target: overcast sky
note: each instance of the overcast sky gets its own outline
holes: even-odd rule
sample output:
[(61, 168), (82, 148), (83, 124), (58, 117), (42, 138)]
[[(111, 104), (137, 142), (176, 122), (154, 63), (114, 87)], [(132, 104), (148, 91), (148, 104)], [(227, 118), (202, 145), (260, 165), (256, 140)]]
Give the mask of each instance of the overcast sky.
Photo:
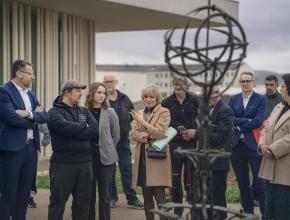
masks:
[[(281, 73), (290, 72), (290, 0), (240, 0), (240, 15), (239, 20), (246, 33), (249, 44), (247, 55), (246, 62), (255, 69), (260, 69), (273, 71)], [(112, 33), (100, 33), (96, 34), (96, 60), (97, 64), (164, 64), (164, 46), (163, 39), (165, 31), (120, 32)]]

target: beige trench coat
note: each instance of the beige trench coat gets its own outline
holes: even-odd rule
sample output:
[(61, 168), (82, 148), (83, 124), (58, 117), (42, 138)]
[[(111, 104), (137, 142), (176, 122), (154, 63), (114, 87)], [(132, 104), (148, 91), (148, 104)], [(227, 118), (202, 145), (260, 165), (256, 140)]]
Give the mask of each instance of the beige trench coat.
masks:
[[(140, 151), (142, 143), (147, 143), (148, 138), (154, 142), (154, 140), (164, 137), (164, 132), (168, 127), (170, 123), (170, 114), (167, 108), (163, 108), (159, 103), (154, 109), (149, 119), (146, 120), (144, 114), (144, 110), (139, 111), (138, 113), (143, 115), (143, 117), (146, 121), (146, 125), (144, 127), (135, 121), (133, 127), (131, 134), (132, 140), (137, 142), (135, 149), (135, 158), (133, 167), (132, 184), (132, 188), (136, 190), (138, 177), (139, 167)], [(153, 159), (147, 158), (145, 150), (146, 166), (146, 186), (172, 186), (171, 173), (171, 163), (170, 152), (168, 148), (167, 153), (167, 159)], [(145, 149), (150, 145), (146, 144)]]
[[(271, 150), (275, 158), (271, 160), (264, 157), (262, 161), (259, 173), (259, 177), (268, 180), (274, 184), (279, 184), (286, 185), (290, 186), (290, 110), (289, 110), (281, 116), (279, 120), (277, 119), (285, 106), (281, 103), (275, 107), (270, 116), (267, 120), (265, 127), (262, 131), (261, 136), (259, 141), (259, 145), (265, 144), (270, 145)], [(257, 152), (261, 154), (259, 147)]]

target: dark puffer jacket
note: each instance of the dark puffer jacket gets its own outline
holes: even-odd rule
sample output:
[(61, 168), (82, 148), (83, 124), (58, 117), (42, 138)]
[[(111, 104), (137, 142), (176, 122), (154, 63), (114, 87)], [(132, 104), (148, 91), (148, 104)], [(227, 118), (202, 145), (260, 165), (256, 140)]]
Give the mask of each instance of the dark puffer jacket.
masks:
[(53, 108), (49, 110), (49, 119), (48, 126), (50, 133), (53, 153), (51, 157), (51, 162), (71, 163), (77, 163), (90, 161), (92, 157), (91, 152), (91, 145), (90, 140), (98, 135), (98, 123), (88, 109), (78, 106), (71, 107), (62, 102), (62, 98), (59, 96), (54, 100)]

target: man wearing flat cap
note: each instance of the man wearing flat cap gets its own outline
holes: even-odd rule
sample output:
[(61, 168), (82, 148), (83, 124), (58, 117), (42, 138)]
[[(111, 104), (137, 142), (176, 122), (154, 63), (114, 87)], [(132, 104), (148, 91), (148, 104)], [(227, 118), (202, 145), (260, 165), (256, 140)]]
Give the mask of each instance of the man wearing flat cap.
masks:
[(90, 139), (98, 135), (98, 123), (87, 109), (78, 105), (82, 95), (82, 90), (87, 87), (78, 82), (70, 80), (65, 82), (62, 87), (61, 95), (56, 98), (53, 104), (53, 108), (49, 110), (49, 120), (48, 125), (50, 133), (53, 153), (50, 160), (50, 167), (49, 171), (50, 181), (50, 189), (51, 193), (48, 214), (48, 220), (59, 220), (63, 219), (63, 215), (66, 203), (71, 193), (73, 198), (72, 205), (72, 219), (88, 219), (92, 177), (91, 150)]

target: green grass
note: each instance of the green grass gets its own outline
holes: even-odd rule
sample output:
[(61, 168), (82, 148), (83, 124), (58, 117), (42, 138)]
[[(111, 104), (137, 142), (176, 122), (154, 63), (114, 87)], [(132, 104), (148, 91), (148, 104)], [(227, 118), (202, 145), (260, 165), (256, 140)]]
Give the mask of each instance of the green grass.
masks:
[(48, 189), (50, 186), (50, 181), (48, 176), (40, 176), (39, 178), (38, 176), (37, 183), (37, 188), (41, 188)]
[[(238, 186), (234, 184), (235, 185), (230, 185), (227, 187), (226, 198), (227, 203), (239, 203), (240, 201), (240, 195), (239, 191)], [(49, 177), (47, 176), (42, 176), (38, 178), (38, 188), (42, 188), (49, 189), (50, 185)], [(123, 193), (121, 182), (120, 174), (118, 170), (116, 176), (116, 181), (117, 189), (118, 193)], [(142, 195), (142, 192), (140, 186), (139, 188), (138, 186), (136, 191), (138, 195)], [(168, 190), (167, 193), (165, 194), (168, 194)], [(186, 193), (183, 194), (186, 195)]]
[(143, 101), (141, 100), (142, 101), (137, 101), (133, 103), (135, 111), (137, 111), (143, 109), (144, 107)]
[(236, 185), (231, 185), (227, 186), (226, 197), (227, 204), (228, 203), (239, 203), (240, 201), (240, 194), (238, 186), (235, 184)]

